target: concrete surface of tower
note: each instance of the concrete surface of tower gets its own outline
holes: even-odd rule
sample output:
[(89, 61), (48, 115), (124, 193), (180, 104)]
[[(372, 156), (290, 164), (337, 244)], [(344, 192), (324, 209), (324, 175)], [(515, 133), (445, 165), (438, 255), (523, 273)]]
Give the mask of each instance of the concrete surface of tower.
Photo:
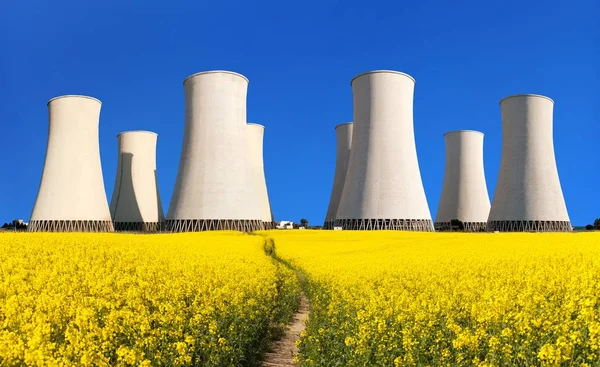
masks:
[(260, 218), (263, 222), (265, 229), (273, 229), (275, 226), (269, 199), (265, 175), (263, 153), (265, 127), (263, 125), (252, 123), (248, 123), (247, 125), (249, 156), (252, 179), (254, 185), (260, 211)]
[(246, 121), (246, 102), (248, 79), (237, 73), (226, 71), (209, 71), (191, 75), (184, 80), (185, 100), (185, 123), (183, 144), (177, 178), (167, 216), (167, 229), (171, 231), (195, 231), (227, 229), (245, 231), (251, 231), (263, 229), (258, 201), (252, 179), (248, 156), (248, 142)]
[(118, 134), (118, 163), (116, 179), (110, 206), (110, 210), (116, 231), (153, 232), (160, 231), (164, 220), (163, 210), (161, 204), (158, 188), (156, 165), (156, 156), (157, 134), (149, 131), (128, 131)]
[(338, 125), (335, 127), (336, 135), (336, 161), (334, 179), (329, 204), (326, 215), (324, 225), (324, 229), (333, 229), (339, 204), (343, 189), (349, 160), (352, 137), (352, 131), (353, 125), (351, 122)]
[(500, 169), (488, 221), (488, 231), (571, 231), (572, 229), (561, 187), (555, 159), (553, 139), (553, 99), (540, 95), (526, 94), (506, 97), (500, 101), (502, 120), (502, 149)]
[(414, 79), (405, 73), (383, 70), (379, 70), (358, 75), (352, 81), (354, 108), (353, 139), (345, 182), (334, 225), (349, 229), (365, 230), (374, 229), (389, 229), (423, 231), (433, 231), (433, 226), (419, 170), (413, 126), (413, 107)]
[(101, 102), (94, 98), (86, 96), (67, 95), (54, 98), (48, 102), (49, 120), (49, 135), (44, 166), (40, 186), (27, 230), (34, 232), (112, 232), (113, 228), (103, 180), (99, 144), (99, 121)]
[(460, 130), (444, 134), (446, 153), (446, 159), (444, 179), (442, 193), (435, 219), (435, 230), (440, 231), (451, 230), (451, 220), (460, 220), (463, 226), (462, 230), (471, 232), (478, 231), (485, 231), (490, 209), (490, 202), (487, 189), (484, 171), (483, 148), (484, 135), (480, 131)]

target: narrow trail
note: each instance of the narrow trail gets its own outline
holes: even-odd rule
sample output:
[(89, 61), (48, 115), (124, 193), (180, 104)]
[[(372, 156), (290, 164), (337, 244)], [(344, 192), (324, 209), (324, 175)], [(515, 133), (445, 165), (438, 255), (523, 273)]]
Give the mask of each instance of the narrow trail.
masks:
[(281, 339), (275, 342), (272, 347), (272, 351), (266, 353), (262, 366), (265, 367), (296, 366), (293, 361), (294, 357), (298, 352), (298, 348), (296, 346), (296, 340), (298, 340), (301, 332), (305, 329), (305, 324), (309, 315), (309, 304), (307, 299), (304, 294), (302, 294), (299, 307), (292, 320), (287, 326), (284, 334)]

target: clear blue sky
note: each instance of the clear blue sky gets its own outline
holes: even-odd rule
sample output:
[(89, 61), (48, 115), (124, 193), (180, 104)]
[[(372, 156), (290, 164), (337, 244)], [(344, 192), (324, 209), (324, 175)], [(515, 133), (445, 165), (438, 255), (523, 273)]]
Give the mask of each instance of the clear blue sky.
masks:
[(61, 94), (87, 94), (103, 101), (100, 126), (101, 155), (107, 196), (112, 196), (117, 159), (117, 132), (140, 128), (158, 132), (158, 179), (164, 208), (168, 208), (177, 172), (184, 124), (183, 79), (194, 72), (217, 69), (233, 70), (249, 77), (248, 121), (264, 124), (266, 178), (276, 220), (298, 220), (303, 216), (316, 225), (322, 223), (327, 208), (335, 166), (335, 125), (352, 120), (351, 78), (358, 73), (376, 69), (394, 69), (415, 76), (415, 133), (420, 167), (430, 209), (435, 217), (444, 174), (444, 132), (456, 129), (473, 129), (485, 132), (485, 163), (488, 191), (493, 195), (500, 160), (501, 130), (499, 99), (511, 94), (534, 93), (547, 95), (555, 100), (555, 151), (563, 190), (572, 222), (579, 226), (600, 217), (600, 112), (600, 38), (598, 22), (600, 7), (596, 1), (378, 1), (165, 1), (21, 1), (1, 1), (0, 7), (0, 221), (30, 217), (42, 172), (47, 138), (47, 100)]

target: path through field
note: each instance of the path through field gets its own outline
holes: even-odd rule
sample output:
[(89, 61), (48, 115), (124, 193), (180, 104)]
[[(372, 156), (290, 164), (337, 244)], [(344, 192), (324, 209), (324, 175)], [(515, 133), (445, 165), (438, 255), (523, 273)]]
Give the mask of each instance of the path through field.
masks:
[(296, 341), (305, 327), (305, 323), (309, 314), (309, 305), (308, 301), (304, 295), (302, 295), (298, 311), (295, 314), (292, 321), (287, 325), (285, 333), (282, 338), (274, 343), (272, 351), (267, 353), (264, 361), (262, 365), (264, 367), (295, 366), (293, 361), (294, 357), (298, 352), (298, 348), (296, 346)]

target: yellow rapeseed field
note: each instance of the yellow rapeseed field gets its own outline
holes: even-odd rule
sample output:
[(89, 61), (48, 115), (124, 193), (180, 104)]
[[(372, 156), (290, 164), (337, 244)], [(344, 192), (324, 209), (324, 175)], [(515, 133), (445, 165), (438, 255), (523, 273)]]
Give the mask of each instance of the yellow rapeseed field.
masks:
[(310, 321), (299, 342), (301, 365), (309, 366), (600, 366), (600, 234), (456, 234), (389, 232), (290, 231), (268, 233), (274, 238), (276, 255), (299, 271), (306, 280), (304, 287), (311, 303)]
[(0, 366), (228, 366), (251, 365), (263, 349), (271, 325), (286, 321), (296, 307), (299, 291), (294, 273), (265, 255), (262, 237), (230, 232), (196, 234), (140, 235), (108, 234), (0, 234)]

